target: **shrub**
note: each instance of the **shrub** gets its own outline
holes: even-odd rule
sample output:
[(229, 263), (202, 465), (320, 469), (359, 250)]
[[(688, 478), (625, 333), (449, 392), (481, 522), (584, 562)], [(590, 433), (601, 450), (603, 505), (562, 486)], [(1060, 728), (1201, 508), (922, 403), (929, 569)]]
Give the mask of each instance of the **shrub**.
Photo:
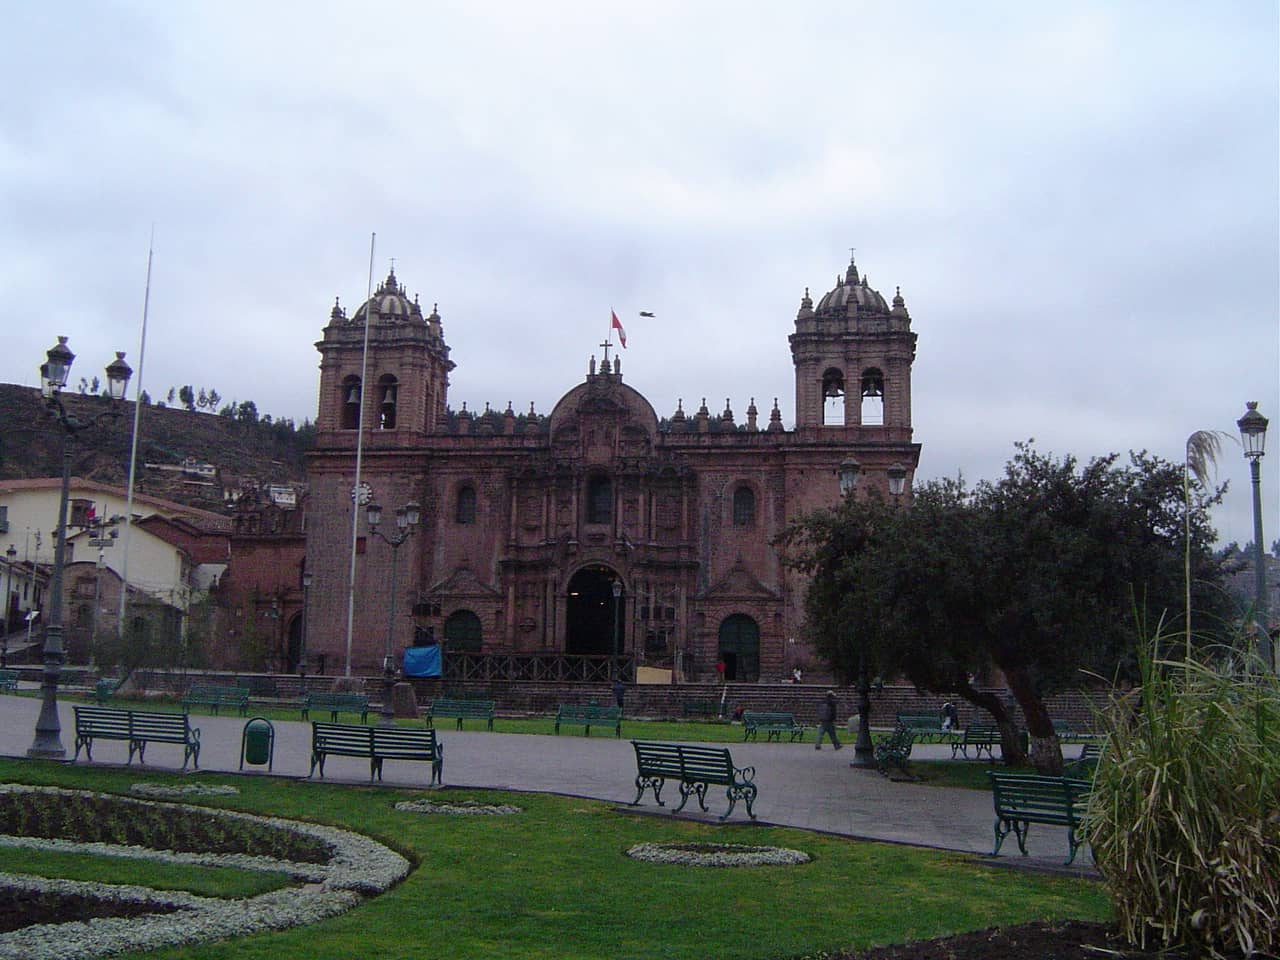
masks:
[(1219, 957), (1224, 950), (1273, 955), (1280, 941), (1280, 692), (1276, 677), (1258, 669), (1261, 661), (1253, 660), (1254, 673), (1239, 672), (1236, 655), (1205, 663), (1160, 660), (1155, 652), (1163, 641), (1159, 632), (1141, 657), (1142, 686), (1114, 698), (1102, 721), (1109, 741), (1095, 773), (1089, 832), (1095, 859), (1114, 902), (1119, 924), (1130, 940), (1145, 949), (1150, 938), (1164, 947), (1185, 946)]

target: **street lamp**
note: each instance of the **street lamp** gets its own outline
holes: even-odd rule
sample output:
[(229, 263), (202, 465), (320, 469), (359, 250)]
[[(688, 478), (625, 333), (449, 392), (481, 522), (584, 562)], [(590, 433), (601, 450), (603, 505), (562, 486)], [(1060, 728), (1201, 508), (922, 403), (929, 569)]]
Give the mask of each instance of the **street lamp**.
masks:
[(611, 680), (620, 680), (618, 665), (620, 632), (620, 599), (622, 592), (622, 582), (618, 579), (613, 579), (612, 584), (613, 610), (613, 636), (611, 666)]
[(1271, 640), (1268, 626), (1267, 599), (1263, 539), (1260, 461), (1264, 454), (1266, 432), (1269, 420), (1257, 411), (1258, 402), (1250, 401), (1247, 405), (1247, 411), (1237, 422), (1245, 457), (1249, 461), (1253, 492), (1255, 600), (1254, 609), (1259, 654), (1268, 670), (1275, 672)]
[(420, 519), (420, 506), (417, 502), (412, 501), (396, 509), (395, 515), (398, 532), (388, 535), (377, 529), (382, 519), (382, 507), (373, 501), (366, 505), (366, 518), (370, 533), (392, 546), (392, 562), (390, 576), (390, 602), (388, 608), (388, 621), (383, 663), (384, 677), (384, 692), (380, 724), (387, 726), (394, 725), (394, 708), (392, 702), (392, 690), (396, 674), (392, 648), (397, 580), (396, 573), (398, 549), (413, 533)]
[[(16, 547), (11, 543), (6, 551), (7, 569), (5, 597), (6, 601), (10, 594), (16, 594), (13, 585), (13, 575), (17, 552)], [(7, 635), (12, 626), (6, 613), (4, 624), (4, 633), (1, 641), (5, 649), (0, 654), (0, 667), (8, 666), (2, 661), (7, 653)]]
[(50, 411), (63, 431), (61, 488), (55, 537), (55, 551), (45, 631), (41, 710), (36, 723), (33, 743), (26, 754), (31, 758), (61, 759), (65, 757), (65, 749), (60, 738), (60, 725), (57, 710), (57, 691), (64, 655), (62, 640), (62, 591), (71, 467), (77, 434), (121, 413), (118, 402), (123, 399), (132, 370), (125, 361), (123, 352), (116, 352), (116, 359), (106, 366), (108, 409), (87, 419), (81, 419), (67, 412), (59, 396), (66, 384), (74, 355), (67, 346), (67, 336), (58, 336), (58, 343), (47, 352), (45, 363), (41, 365), (42, 394)]
[(840, 493), (844, 496), (848, 496), (853, 492), (857, 485), (861, 468), (859, 463), (852, 455), (842, 461), (836, 472), (839, 478)]
[(309, 590), (313, 582), (313, 573), (309, 570), (304, 570), (301, 579), (303, 590), (303, 602), (301, 618), (300, 643), (298, 670), (303, 691), (305, 692), (305, 680), (307, 664), (307, 619)]
[(904, 492), (907, 470), (900, 462), (896, 462), (887, 469), (889, 493), (893, 496), (898, 497)]

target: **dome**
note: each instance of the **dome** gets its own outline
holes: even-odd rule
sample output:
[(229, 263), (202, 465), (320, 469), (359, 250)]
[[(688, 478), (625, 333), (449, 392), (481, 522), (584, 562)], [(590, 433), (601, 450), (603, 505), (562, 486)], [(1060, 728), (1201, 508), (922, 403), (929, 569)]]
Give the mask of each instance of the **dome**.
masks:
[(838, 278), (836, 287), (822, 297), (814, 312), (819, 315), (847, 315), (850, 304), (854, 304), (859, 312), (889, 313), (889, 306), (884, 297), (877, 291), (869, 287), (865, 276), (860, 278), (856, 266), (852, 258), (844, 278)]
[(352, 323), (363, 323), (370, 304), (374, 313), (383, 319), (390, 321), (413, 318), (422, 319), (421, 307), (416, 300), (411, 300), (407, 297), (403, 285), (399, 284), (392, 268), (386, 279), (379, 284), (372, 298), (356, 310), (351, 319)]

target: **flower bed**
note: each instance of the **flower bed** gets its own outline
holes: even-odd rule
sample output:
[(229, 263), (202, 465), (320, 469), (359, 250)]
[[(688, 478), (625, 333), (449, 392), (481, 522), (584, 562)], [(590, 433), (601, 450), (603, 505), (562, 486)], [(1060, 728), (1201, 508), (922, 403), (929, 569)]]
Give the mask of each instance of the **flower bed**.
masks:
[(633, 846), (626, 851), (627, 856), (648, 862), (689, 866), (720, 867), (797, 865), (809, 862), (811, 858), (804, 852), (787, 848), (730, 844), (673, 842), (669, 843), (644, 843)]
[[(17, 807), (28, 810), (24, 825), (40, 827), (40, 836), (0, 835), (0, 845), (286, 872), (303, 884), (241, 900), (223, 900), (174, 891), (155, 891), (140, 887), (48, 879), (0, 873), (0, 887), (17, 900), (55, 896), (84, 908), (85, 921), (27, 926), (0, 937), (0, 960), (74, 960), (130, 950), (142, 951), (306, 924), (350, 910), (366, 896), (382, 892), (408, 874), (409, 863), (398, 854), (368, 837), (331, 827), (236, 812), (52, 788), (0, 785), (0, 814), (8, 808), (12, 826)], [(156, 817), (180, 825), (199, 823), (207, 835), (249, 840), (241, 852), (156, 849), (146, 845), (98, 840), (103, 827), (66, 816), (69, 810), (81, 815), (85, 810), (105, 812), (107, 819), (133, 828)], [(253, 854), (251, 840), (285, 832), (295, 837), (301, 850), (322, 849), (325, 855), (317, 862), (300, 862)], [(92, 827), (94, 840), (83, 841), (82, 827)], [(140, 909), (145, 916), (120, 916)], [(123, 905), (113, 913), (110, 901)]]
[(422, 801), (403, 801), (395, 804), (396, 811), (430, 814), (465, 815), (510, 815), (522, 812), (520, 807), (507, 804), (485, 804), (475, 801), (441, 802), (424, 800)]

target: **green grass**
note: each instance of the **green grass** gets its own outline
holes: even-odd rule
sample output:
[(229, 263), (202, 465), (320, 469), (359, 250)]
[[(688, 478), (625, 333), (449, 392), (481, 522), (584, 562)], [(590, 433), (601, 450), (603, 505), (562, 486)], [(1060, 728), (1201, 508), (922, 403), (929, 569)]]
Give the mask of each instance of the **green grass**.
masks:
[(183, 891), (203, 896), (225, 899), (247, 898), (291, 885), (295, 881), (286, 873), (251, 871), (227, 867), (207, 867), (165, 863), (129, 858), (0, 847), (0, 872), (14, 873), (80, 881), (146, 886), (155, 889)]
[[(369, 958), (546, 958), (680, 960), (708, 957), (764, 960), (926, 938), (1040, 918), (1110, 920), (1110, 906), (1100, 885), (1083, 879), (1034, 875), (981, 865), (968, 856), (748, 824), (712, 825), (619, 810), (609, 803), (533, 794), (451, 789), (427, 792), (223, 774), (170, 775), (0, 759), (0, 780), (51, 784), (123, 792), (138, 781), (234, 783), (239, 795), (202, 799), (213, 806), (334, 824), (370, 834), (408, 856), (417, 867), (401, 885), (343, 916), (305, 928), (147, 954), (149, 960), (276, 959), (301, 956), (322, 960)], [(633, 861), (622, 854), (630, 845), (647, 841), (709, 841), (774, 845), (800, 849), (814, 857), (807, 866), (728, 869), (678, 867)], [(447, 817), (396, 812), (396, 800), (426, 797), (516, 804), (524, 813), (501, 817)]]

